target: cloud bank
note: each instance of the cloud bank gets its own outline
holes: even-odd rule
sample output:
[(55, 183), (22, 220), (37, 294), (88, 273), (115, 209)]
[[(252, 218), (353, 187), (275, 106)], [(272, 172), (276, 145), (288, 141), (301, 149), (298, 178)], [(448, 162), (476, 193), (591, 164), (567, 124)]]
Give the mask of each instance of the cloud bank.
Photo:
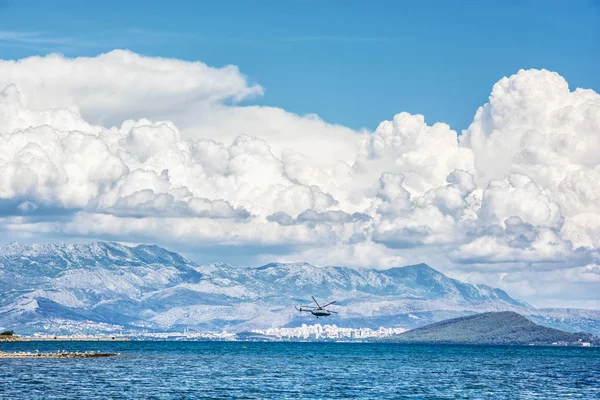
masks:
[(494, 84), (489, 102), (478, 109), (471, 125), (460, 135), (445, 123), (426, 124), (424, 116), (399, 113), (370, 132), (357, 132), (342, 126), (329, 124), (312, 115), (299, 116), (277, 108), (241, 105), (237, 102), (263, 94), (261, 86), (249, 83), (236, 67), (213, 68), (198, 62), (148, 57), (119, 49), (96, 57), (71, 59), (56, 55), (0, 62), (0, 222), (5, 237), (16, 240), (43, 238), (105, 238), (126, 241), (147, 241), (189, 249), (235, 248), (259, 260), (265, 258), (383, 268), (422, 260), (462, 278), (500, 286), (526, 298), (566, 299), (588, 305), (599, 300), (590, 283), (598, 281), (600, 233), (600, 95), (588, 89), (570, 90), (562, 76), (545, 70), (523, 70)]

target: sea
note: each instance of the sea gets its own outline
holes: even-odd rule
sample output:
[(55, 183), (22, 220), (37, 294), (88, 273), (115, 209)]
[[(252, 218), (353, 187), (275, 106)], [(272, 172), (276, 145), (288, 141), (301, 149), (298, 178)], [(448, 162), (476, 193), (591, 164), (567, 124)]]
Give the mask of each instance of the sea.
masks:
[(121, 355), (111, 358), (63, 359), (0, 359), (0, 399), (553, 399), (600, 399), (600, 348), (511, 346), (474, 346), (350, 343), (145, 341), (125, 342), (38, 342), (0, 343), (0, 351), (27, 351), (54, 352), (58, 350), (114, 352)]

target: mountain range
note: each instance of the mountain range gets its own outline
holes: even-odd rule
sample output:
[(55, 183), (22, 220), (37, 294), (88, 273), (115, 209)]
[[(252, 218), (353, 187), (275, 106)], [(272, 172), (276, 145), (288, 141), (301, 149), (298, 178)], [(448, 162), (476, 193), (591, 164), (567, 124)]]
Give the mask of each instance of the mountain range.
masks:
[(0, 247), (0, 329), (14, 329), (17, 333), (50, 332), (55, 334), (117, 332), (125, 330), (141, 331), (222, 330), (244, 331), (250, 329), (301, 325), (314, 323), (314, 317), (296, 312), (294, 305), (309, 305), (311, 295), (323, 301), (337, 300), (331, 308), (340, 313), (321, 322), (350, 327), (398, 326), (410, 329), (446, 319), (491, 311), (515, 311), (540, 324), (573, 332), (585, 331), (600, 335), (600, 311), (576, 309), (539, 309), (511, 297), (504, 291), (484, 285), (469, 284), (451, 278), (424, 264), (412, 265), (381, 270), (352, 268), (337, 266), (318, 267), (305, 263), (272, 263), (256, 268), (217, 263), (203, 265), (194, 263), (175, 253), (154, 245), (127, 246), (112, 242), (93, 242), (89, 244), (39, 244), (27, 245), (12, 243)]

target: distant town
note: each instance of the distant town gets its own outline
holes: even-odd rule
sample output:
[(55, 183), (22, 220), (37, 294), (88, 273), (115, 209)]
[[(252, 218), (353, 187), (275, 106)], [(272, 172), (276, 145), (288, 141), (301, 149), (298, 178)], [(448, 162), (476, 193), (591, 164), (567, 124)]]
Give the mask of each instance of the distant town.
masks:
[(319, 324), (309, 325), (303, 324), (299, 327), (291, 328), (273, 328), (252, 330), (251, 332), (282, 339), (303, 339), (308, 340), (331, 339), (363, 339), (384, 337), (402, 333), (407, 329), (397, 327), (393, 328), (381, 327), (376, 330), (368, 328), (347, 328), (339, 327), (335, 324), (329, 325), (323, 325)]
[(311, 325), (303, 324), (299, 327), (256, 329), (245, 332), (212, 331), (200, 332), (185, 330), (182, 332), (134, 332), (126, 335), (132, 339), (187, 340), (241, 340), (250, 339), (258, 335), (280, 340), (320, 340), (329, 339), (333, 340), (354, 339), (367, 339), (384, 337), (402, 333), (407, 329), (396, 327), (381, 327), (375, 330), (370, 328), (349, 328), (339, 327), (334, 324), (328, 324), (324, 325), (318, 324)]
[[(234, 332), (225, 330), (219, 331), (195, 331), (186, 329), (180, 332), (173, 331), (165, 332), (160, 332), (145, 330), (126, 330), (92, 333), (82, 332), (66, 334), (63, 325), (60, 333), (39, 332), (19, 337), (23, 340), (97, 340), (101, 339), (116, 340), (127, 338), (131, 340), (222, 340), (229, 341), (265, 338), (273, 340), (304, 340), (308, 341), (317, 340), (359, 340), (385, 337), (402, 333), (408, 330), (398, 327), (381, 327), (377, 329), (365, 328), (354, 328), (340, 327), (334, 324), (315, 324), (311, 325), (303, 324), (298, 327), (256, 329), (245, 332)], [(13, 340), (18, 338), (14, 336)]]

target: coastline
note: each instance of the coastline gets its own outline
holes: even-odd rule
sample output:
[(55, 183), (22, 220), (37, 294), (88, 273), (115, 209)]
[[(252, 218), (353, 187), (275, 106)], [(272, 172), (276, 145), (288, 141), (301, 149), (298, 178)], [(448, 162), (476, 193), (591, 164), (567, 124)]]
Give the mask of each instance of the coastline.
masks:
[(25, 342), (48, 341), (130, 341), (130, 339), (125, 337), (76, 337), (62, 336), (40, 337), (16, 337), (12, 336), (14, 337), (0, 338), (0, 342)]

